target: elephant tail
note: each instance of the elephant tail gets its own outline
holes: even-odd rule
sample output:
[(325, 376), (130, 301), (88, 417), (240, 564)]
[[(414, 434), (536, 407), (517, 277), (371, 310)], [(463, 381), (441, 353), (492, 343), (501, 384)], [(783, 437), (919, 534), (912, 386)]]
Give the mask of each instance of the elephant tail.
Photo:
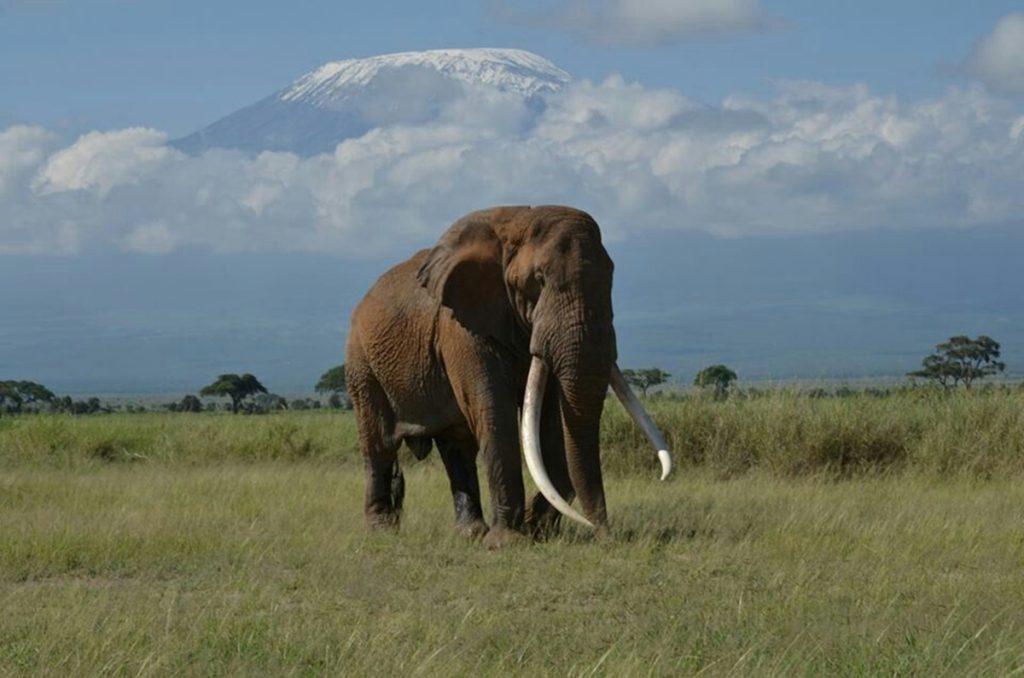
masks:
[(405, 490), (405, 485), (404, 476), (397, 460), (393, 464), (392, 470), (391, 487), (391, 496), (393, 509), (396, 513), (401, 512), (404, 500)]

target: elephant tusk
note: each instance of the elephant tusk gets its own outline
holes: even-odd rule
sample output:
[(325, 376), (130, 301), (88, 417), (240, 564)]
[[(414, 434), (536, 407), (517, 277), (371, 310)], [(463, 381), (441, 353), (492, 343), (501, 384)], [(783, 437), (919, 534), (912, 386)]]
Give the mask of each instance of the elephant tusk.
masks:
[(655, 449), (662, 468), (661, 480), (667, 479), (673, 468), (672, 459), (667, 442), (637, 398), (623, 376), (616, 363), (611, 369), (611, 385), (615, 393), (634, 421), (643, 431)]
[(541, 358), (533, 356), (527, 380), (521, 424), (521, 436), (524, 455), (529, 473), (540, 492), (552, 506), (565, 516), (582, 524), (594, 528), (593, 524), (570, 506), (556, 490), (547, 473), (543, 462), (540, 445), (540, 422), (543, 399), (548, 375), (548, 368)]

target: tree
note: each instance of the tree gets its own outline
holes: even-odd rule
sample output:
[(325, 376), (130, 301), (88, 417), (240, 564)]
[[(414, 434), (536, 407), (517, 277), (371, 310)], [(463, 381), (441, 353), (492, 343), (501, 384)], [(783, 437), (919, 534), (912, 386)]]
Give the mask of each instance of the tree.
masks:
[(189, 395), (184, 396), (178, 405), (178, 411), (185, 412), (191, 412), (195, 413), (203, 411), (203, 405), (199, 398), (194, 395), (189, 394)]
[(339, 365), (327, 370), (320, 378), (315, 387), (316, 393), (329, 393), (342, 395), (346, 393), (347, 385), (344, 365)]
[(242, 375), (232, 374), (222, 374), (212, 383), (203, 388), (200, 392), (200, 396), (228, 397), (231, 401), (231, 412), (237, 413), (241, 403), (245, 398), (258, 393), (268, 393), (267, 389), (251, 374), (247, 373)]
[(264, 393), (254, 397), (252, 401), (246, 404), (246, 413), (257, 414), (262, 414), (274, 411), (288, 410), (288, 404), (285, 398), (273, 393)]
[(24, 406), (39, 403), (52, 403), (57, 397), (44, 386), (35, 382), (10, 380), (11, 381), (0, 381), (0, 406), (13, 412), (20, 412)]
[(694, 380), (694, 385), (702, 388), (712, 388), (716, 398), (720, 399), (725, 398), (732, 383), (738, 379), (737, 374), (732, 370), (726, 366), (721, 364), (716, 364), (705, 368), (698, 372)]
[(22, 404), (22, 400), (16, 388), (16, 382), (10, 381), (0, 381), (0, 411), (19, 412)]
[(1005, 363), (998, 360), (1000, 356), (1000, 344), (986, 335), (979, 335), (975, 340), (963, 335), (959, 335), (935, 346), (935, 352), (922, 360), (922, 369), (907, 373), (908, 376), (932, 380), (946, 389), (955, 388), (961, 383), (969, 390), (975, 380), (994, 375), (1005, 370)]
[(642, 369), (627, 369), (622, 371), (622, 375), (629, 384), (640, 389), (643, 397), (647, 397), (648, 389), (666, 382), (671, 375), (656, 367)]
[(30, 381), (15, 382), (17, 390), (25, 404), (42, 403), (51, 403), (57, 396), (43, 385)]

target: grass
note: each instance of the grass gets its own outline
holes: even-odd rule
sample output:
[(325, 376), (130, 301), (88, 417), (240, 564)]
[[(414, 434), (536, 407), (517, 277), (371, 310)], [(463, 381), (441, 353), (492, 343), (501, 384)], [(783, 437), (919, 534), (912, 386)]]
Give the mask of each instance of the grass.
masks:
[(446, 478), (435, 456), (407, 467), (407, 512), (399, 533), (366, 534), (361, 517), (362, 476), (348, 414), (300, 413), (262, 417), (153, 414), (75, 418), (27, 417), (0, 421), (0, 674), (484, 674), (594, 675), (867, 674), (1003, 675), (1024, 671), (1024, 489), (1021, 479), (1020, 398), (1012, 393), (938, 399), (810, 399), (780, 394), (750, 401), (659, 403), (652, 406), (685, 463), (675, 480), (662, 484), (617, 407), (610, 407), (604, 423), (612, 535), (600, 541), (571, 525), (552, 541), (491, 552), (454, 536)]
[[(717, 477), (734, 477), (753, 470), (783, 477), (825, 475), (836, 478), (906, 471), (941, 478), (963, 477), (977, 479), (1024, 475), (1024, 390), (1001, 390), (948, 394), (923, 389), (879, 397), (864, 394), (842, 398), (812, 398), (791, 391), (775, 391), (754, 399), (650, 401), (649, 406), (683, 468), (705, 468)], [(187, 465), (234, 462), (326, 460), (336, 463), (360, 463), (352, 413), (319, 411), (282, 413), (263, 416), (234, 416), (227, 414), (114, 414), (78, 418), (42, 415), (0, 418), (0, 468), (31, 466), (69, 468), (112, 463), (149, 463)], [(609, 401), (602, 423), (603, 464), (610, 474), (656, 474), (657, 462), (641, 434), (618, 404)]]

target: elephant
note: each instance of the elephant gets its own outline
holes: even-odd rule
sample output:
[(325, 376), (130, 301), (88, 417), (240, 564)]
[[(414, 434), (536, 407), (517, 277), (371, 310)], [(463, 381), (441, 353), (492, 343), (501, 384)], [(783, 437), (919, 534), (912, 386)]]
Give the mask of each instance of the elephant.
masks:
[[(494, 548), (529, 534), (541, 535), (557, 529), (560, 514), (605, 533), (608, 523), (599, 447), (599, 424), (609, 384), (655, 447), (666, 479), (673, 465), (667, 444), (628, 386), (619, 370), (611, 299), (613, 263), (603, 245), (598, 224), (585, 211), (563, 206), (504, 206), (472, 212), (451, 225), (433, 248), (423, 249), (382, 275), (352, 312), (345, 364), (348, 389), (354, 410), (366, 474), (364, 513), (368, 527), (398, 526), (405, 488), (396, 453), (403, 442), (421, 460), (436, 446), (449, 479), (457, 530)], [(476, 457), (482, 457), (491, 503), (490, 525), (483, 520)], [(526, 504), (520, 452), (539, 492)], [(570, 505), (577, 497), (583, 514)]]

